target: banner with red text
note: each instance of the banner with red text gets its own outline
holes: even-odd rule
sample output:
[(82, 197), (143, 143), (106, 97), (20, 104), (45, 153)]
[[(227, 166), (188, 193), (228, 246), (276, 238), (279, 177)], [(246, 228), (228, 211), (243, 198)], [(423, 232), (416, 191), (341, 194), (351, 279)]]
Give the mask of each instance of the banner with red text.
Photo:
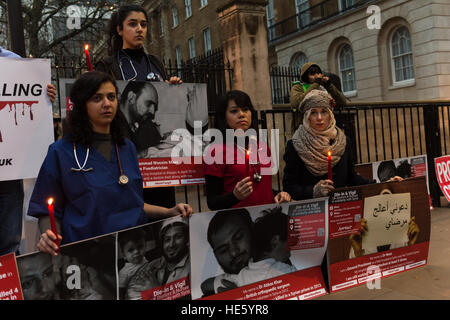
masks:
[(52, 105), (47, 95), (47, 85), (51, 83), (51, 75), (50, 60), (44, 59), (22, 59), (0, 58), (0, 177), (0, 181), (31, 178), (37, 177), (39, 170), (46, 155), (49, 145), (54, 141)]
[(0, 300), (23, 300), (23, 296), (18, 272), (17, 268), (16, 259), (14, 253), (11, 254), (0, 256)]
[(325, 254), (328, 236), (328, 201), (324, 198), (296, 202), (232, 209), (196, 214), (191, 217), (190, 232), (191, 264), (191, 281), (192, 299), (244, 299), (261, 300), (310, 299), (327, 293), (320, 266)]
[(435, 158), (435, 167), (436, 177), (440, 187), (448, 202), (449, 200), (450, 202), (450, 156), (442, 156), (444, 157)]
[[(183, 83), (182, 85), (172, 85), (162, 82), (117, 81), (119, 107), (127, 122), (127, 135), (134, 144), (139, 158), (139, 167), (141, 171), (144, 188), (205, 184), (202, 155), (207, 143), (203, 139), (203, 133), (208, 129), (208, 113), (206, 84)], [(62, 93), (61, 101), (66, 101), (66, 107), (62, 111), (63, 120), (74, 106), (69, 98), (71, 86), (75, 79), (60, 79), (60, 86)]]
[(329, 226), (330, 232), (327, 252), (329, 281), (330, 292), (338, 291), (421, 266), (427, 264), (430, 235), (430, 211), (426, 181), (425, 177), (407, 179), (401, 182), (381, 183), (349, 188), (336, 189), (330, 196), (330, 213)]

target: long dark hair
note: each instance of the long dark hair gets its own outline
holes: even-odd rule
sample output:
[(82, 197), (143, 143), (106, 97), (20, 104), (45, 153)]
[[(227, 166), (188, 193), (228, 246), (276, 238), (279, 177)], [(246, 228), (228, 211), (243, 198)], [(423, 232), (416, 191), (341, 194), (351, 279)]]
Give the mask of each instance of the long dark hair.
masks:
[(226, 112), (228, 105), (228, 101), (234, 100), (237, 106), (241, 108), (248, 107), (252, 114), (252, 121), (249, 129), (252, 128), (258, 133), (258, 122), (257, 113), (253, 105), (249, 96), (245, 92), (237, 90), (233, 90), (226, 93), (220, 100), (216, 110), (215, 119), (215, 128), (221, 131), (224, 137), (226, 133), (226, 129), (230, 129), (227, 123), (226, 118)]
[[(88, 116), (86, 104), (89, 99), (93, 96), (104, 83), (112, 83), (118, 94), (118, 89), (114, 78), (109, 74), (97, 71), (93, 71), (91, 72), (86, 72), (79, 77), (72, 86), (70, 92), (70, 99), (73, 104), (73, 109), (68, 116), (67, 129), (67, 135), (70, 141), (74, 143), (80, 143), (87, 146), (91, 146), (93, 139), (93, 128)], [(118, 106), (116, 115), (113, 120), (110, 127), (110, 132), (114, 143), (123, 144), (125, 143), (125, 137), (123, 128), (126, 121), (124, 116)]]
[(108, 26), (108, 33), (109, 37), (107, 42), (109, 55), (112, 55), (122, 49), (123, 45), (123, 41), (122, 37), (118, 34), (117, 29), (117, 25), (121, 29), (123, 29), (123, 23), (128, 16), (132, 12), (142, 12), (145, 16), (148, 22), (148, 15), (146, 11), (141, 5), (126, 5), (122, 6), (116, 11), (112, 14)]

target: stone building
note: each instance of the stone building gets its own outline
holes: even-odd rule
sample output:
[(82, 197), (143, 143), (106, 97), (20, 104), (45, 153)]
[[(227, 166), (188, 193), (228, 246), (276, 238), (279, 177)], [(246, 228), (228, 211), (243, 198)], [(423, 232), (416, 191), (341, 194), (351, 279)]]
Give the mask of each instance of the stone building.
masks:
[(143, 4), (148, 11), (150, 19), (148, 50), (168, 63), (169, 60), (174, 63), (188, 60), (201, 55), (205, 55), (215, 48), (221, 47), (220, 25), (217, 16), (217, 9), (225, 4), (227, 0), (150, 0)]
[(338, 74), (341, 78), (344, 93), (354, 101), (418, 100), (447, 99), (450, 95), (450, 26), (449, 22), (450, 10), (450, 2), (441, 0), (327, 0), (323, 1), (293, 0), (270, 0), (268, 6), (269, 63), (281, 66), (300, 66), (306, 61), (315, 61), (325, 70)]

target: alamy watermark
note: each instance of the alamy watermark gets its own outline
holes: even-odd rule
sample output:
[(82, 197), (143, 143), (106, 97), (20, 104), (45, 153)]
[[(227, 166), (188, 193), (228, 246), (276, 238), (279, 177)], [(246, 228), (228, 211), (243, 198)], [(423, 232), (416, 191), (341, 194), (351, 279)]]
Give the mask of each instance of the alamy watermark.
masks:
[[(268, 144), (269, 131), (265, 129), (256, 130), (251, 128), (245, 131), (239, 129), (235, 130), (231, 129), (226, 129), (225, 138), (220, 130), (216, 129), (208, 129), (203, 133), (202, 129), (203, 123), (200, 121), (194, 121), (194, 136), (187, 129), (181, 128), (174, 130), (170, 138), (172, 142), (177, 142), (171, 152), (171, 156), (172, 160), (190, 165), (193, 157), (194, 164), (247, 164), (260, 164), (265, 166), (261, 168), (261, 175), (272, 175), (278, 173), (279, 145), (279, 129), (270, 129), (270, 149)], [(227, 155), (219, 151), (214, 147), (223, 145), (235, 145), (237, 148), (226, 148)], [(210, 143), (207, 147), (203, 147)]]
[(379, 6), (375, 5), (370, 5), (367, 9), (367, 13), (371, 15), (369, 17), (366, 22), (368, 30), (375, 30), (373, 29), (380, 30), (381, 28), (381, 10)]

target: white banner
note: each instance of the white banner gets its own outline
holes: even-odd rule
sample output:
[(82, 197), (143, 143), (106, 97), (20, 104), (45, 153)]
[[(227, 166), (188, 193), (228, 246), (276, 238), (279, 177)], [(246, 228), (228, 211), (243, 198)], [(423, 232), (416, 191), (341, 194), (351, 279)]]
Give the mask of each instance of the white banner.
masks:
[(51, 73), (50, 60), (44, 59), (22, 59), (0, 58), (0, 181), (37, 177), (40, 168), (47, 152), (49, 146), (54, 140), (52, 106), (47, 95), (47, 85), (51, 83)]

